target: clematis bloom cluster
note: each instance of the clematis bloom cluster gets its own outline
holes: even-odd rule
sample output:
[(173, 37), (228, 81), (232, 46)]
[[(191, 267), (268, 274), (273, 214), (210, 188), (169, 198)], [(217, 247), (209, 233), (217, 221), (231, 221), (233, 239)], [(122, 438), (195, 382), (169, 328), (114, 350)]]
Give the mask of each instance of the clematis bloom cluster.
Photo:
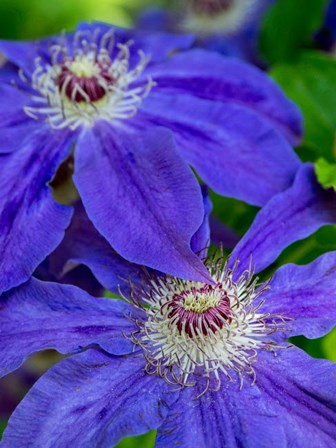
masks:
[[(1, 442), (2, 447), (111, 447), (127, 436), (143, 434), (152, 429), (157, 430), (156, 447), (261, 447), (332, 446), (336, 441), (336, 367), (331, 361), (313, 359), (288, 341), (291, 336), (322, 337), (336, 325), (336, 251), (325, 253), (305, 265), (285, 264), (279, 268), (274, 263), (285, 248), (309, 236), (325, 225), (336, 225), (336, 191), (321, 188), (312, 165), (301, 161), (292, 148), (302, 140), (302, 115), (296, 106), (265, 73), (243, 61), (199, 48), (194, 36), (120, 29), (103, 23), (80, 24), (75, 31), (31, 42), (0, 41), (0, 50), (5, 57), (0, 74), (0, 138), (0, 378), (19, 368), (30, 356), (50, 348), (66, 356), (38, 379), (11, 416)], [(238, 199), (261, 208), (250, 227), (229, 254), (211, 249), (211, 205), (209, 187), (217, 194)], [(219, 23), (231, 16), (239, 24), (252, 4), (244, 0), (188, 2), (187, 22), (194, 28), (210, 16)], [(253, 1), (259, 13), (267, 5)], [(106, 290), (117, 298), (101, 297)]]
[[(28, 43), (1, 41), (0, 49), (14, 67), (12, 78), (8, 80), (7, 71), (0, 85), (1, 95), (7, 99), (1, 106), (0, 178), (1, 268), (0, 290), (4, 291), (25, 281), (42, 261), (61, 241), (72, 214), (72, 208), (55, 202), (48, 182), (60, 180), (56, 170), (62, 162), (73, 177), (76, 189), (93, 224), (117, 252), (127, 259), (177, 276), (198, 280), (207, 280), (207, 271), (190, 249), (190, 240), (202, 222), (203, 208), (200, 188), (188, 165), (192, 165), (207, 184), (219, 193), (238, 198), (260, 206), (276, 193), (290, 186), (300, 162), (289, 143), (298, 143), (302, 132), (301, 115), (296, 107), (264, 73), (244, 63), (200, 50), (188, 50), (193, 37), (143, 33), (111, 28), (105, 24), (83, 24), (73, 33)], [(174, 53), (178, 48), (185, 51)]]

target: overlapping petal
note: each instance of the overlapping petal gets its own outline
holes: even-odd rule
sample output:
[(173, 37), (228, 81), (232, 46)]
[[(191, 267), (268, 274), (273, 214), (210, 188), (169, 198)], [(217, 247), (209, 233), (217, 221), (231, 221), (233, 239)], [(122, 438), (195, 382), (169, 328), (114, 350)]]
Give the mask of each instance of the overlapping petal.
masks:
[(108, 123), (100, 122), (95, 125), (94, 132), (88, 131), (80, 137), (75, 157), (75, 172), (74, 179), (89, 217), (100, 232), (120, 255), (133, 262), (145, 265), (170, 274), (197, 280), (208, 281), (209, 275), (200, 259), (190, 249), (190, 239), (203, 222), (204, 212), (200, 188), (190, 169), (177, 154), (171, 134), (165, 130), (132, 134), (113, 129)]
[(270, 353), (259, 353), (254, 366), (257, 374), (256, 382), (253, 386), (246, 380), (242, 389), (235, 383), (223, 382), (221, 390), (216, 393), (208, 393), (196, 400), (194, 395), (203, 391), (192, 388), (184, 390), (170, 411), (164, 423), (158, 430), (158, 447), (162, 447), (180, 445), (187, 448), (196, 446), (202, 448), (210, 446), (227, 448), (240, 447), (258, 448), (262, 446), (269, 446), (280, 448), (287, 446), (300, 446), (303, 441), (309, 441), (310, 446), (332, 446), (336, 440), (336, 382), (332, 380), (336, 374), (336, 366), (329, 361), (313, 359), (299, 349), (292, 348), (287, 350), (282, 350), (276, 358)]
[(167, 60), (153, 67), (152, 74), (153, 78), (158, 84), (157, 91), (177, 95), (189, 91), (191, 95), (227, 103), (239, 104), (251, 109), (270, 123), (284, 135), (292, 144), (296, 144), (300, 141), (302, 134), (302, 116), (296, 105), (286, 97), (276, 83), (262, 71), (237, 59), (226, 58), (214, 52), (208, 52), (199, 48), (185, 53), (178, 54), (173, 58)]
[(300, 266), (292, 264), (285, 265), (279, 268), (272, 279), (270, 290), (264, 292), (262, 296), (265, 302), (262, 308), (263, 312), (280, 313), (293, 320), (288, 323), (288, 331), (276, 333), (276, 336), (286, 338), (290, 336), (301, 335), (311, 338), (318, 338), (328, 333), (336, 324), (336, 252), (331, 252), (321, 256), (308, 265)]
[(20, 150), (10, 155), (2, 155), (0, 169), (0, 250), (1, 254), (0, 265), (0, 292), (17, 285), (28, 279), (36, 268), (48, 254), (52, 252), (63, 238), (65, 229), (69, 224), (72, 212), (71, 207), (66, 207), (59, 204), (53, 199), (50, 187), (47, 184), (53, 177), (57, 167), (71, 150), (71, 141), (67, 132), (51, 133), (45, 129), (40, 132), (36, 132), (27, 139)]
[(237, 276), (248, 267), (251, 255), (257, 272), (269, 266), (280, 254), (290, 244), (308, 236), (324, 225), (336, 223), (336, 193), (332, 189), (324, 190), (317, 181), (313, 167), (308, 164), (300, 168), (293, 186), (286, 191), (277, 195), (269, 201), (267, 205), (259, 212), (252, 225), (233, 251), (231, 256), (232, 264), (236, 258), (241, 261), (237, 271)]
[(235, 448), (242, 447), (255, 448), (271, 446), (277, 448), (282, 448), (287, 445), (283, 428), (277, 424), (277, 413), (257, 385), (252, 387), (247, 383), (241, 391), (238, 383), (231, 383), (224, 376), (221, 390), (214, 393), (209, 392), (198, 398), (196, 397), (204, 391), (204, 385), (184, 389), (176, 402), (171, 408), (168, 415), (163, 424), (158, 430), (157, 441), (157, 448), (163, 448), (173, 446), (181, 446), (185, 448), (192, 448), (196, 446), (200, 448)]
[(289, 349), (280, 351), (277, 357), (271, 356), (267, 353), (261, 353), (255, 366), (257, 377), (256, 385), (270, 403), (277, 417), (272, 426), (275, 432), (279, 425), (285, 434), (286, 446), (300, 446), (303, 442), (312, 447), (324, 447), (333, 446), (336, 442), (336, 365), (330, 361), (311, 358), (301, 350), (293, 347)]
[(142, 104), (141, 112), (144, 121), (148, 121), (152, 124), (164, 126), (173, 129), (178, 147), (186, 161), (195, 167), (197, 172), (210, 187), (220, 194), (237, 198), (255, 205), (263, 205), (275, 194), (289, 187), (293, 180), (296, 172), (300, 165), (300, 161), (285, 139), (262, 119), (245, 107), (234, 103), (221, 104), (217, 102), (203, 100), (183, 94), (163, 93), (153, 91), (149, 97)]
[(66, 232), (63, 240), (56, 250), (49, 258), (49, 269), (60, 279), (72, 271), (78, 265), (83, 264), (89, 268), (101, 284), (108, 290), (118, 294), (121, 289), (126, 296), (130, 293), (129, 280), (133, 284), (138, 284), (144, 272), (141, 266), (127, 261), (115, 252), (105, 238), (100, 235), (89, 219), (81, 203), (79, 201), (74, 207), (74, 214), (70, 225)]
[(74, 445), (86, 448), (97, 446), (104, 448), (111, 448), (126, 436), (142, 434), (161, 425), (167, 414), (169, 406), (177, 399), (177, 393), (160, 378), (151, 376), (144, 372), (144, 359), (133, 357), (116, 358), (94, 350), (88, 351), (63, 361), (51, 369), (40, 379), (13, 413), (3, 437), (2, 447), (61, 447)]
[(0, 145), (0, 155), (13, 152), (21, 147), (24, 140), (28, 137), (30, 133), (36, 131), (38, 124), (27, 116), (23, 109), (29, 100), (26, 93), (11, 85), (0, 81), (0, 96), (4, 99), (0, 104), (0, 130), (1, 134)]
[(62, 355), (80, 351), (91, 345), (99, 345), (111, 353), (119, 355), (132, 352), (133, 344), (124, 336), (136, 330), (135, 324), (126, 317), (132, 312), (133, 317), (139, 313), (135, 308), (123, 301), (92, 297), (80, 289), (69, 285), (64, 285), (32, 279), (26, 283), (2, 295), (0, 305), (0, 376), (6, 375), (20, 366), (28, 356), (46, 349), (57, 349)]

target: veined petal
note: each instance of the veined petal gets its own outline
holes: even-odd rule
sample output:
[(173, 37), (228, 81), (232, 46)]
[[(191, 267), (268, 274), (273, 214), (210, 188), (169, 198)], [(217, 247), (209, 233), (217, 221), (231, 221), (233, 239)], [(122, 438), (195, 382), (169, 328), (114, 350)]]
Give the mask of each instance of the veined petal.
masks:
[[(272, 405), (276, 417), (272, 426), (275, 430), (280, 426), (285, 434), (286, 446), (296, 446), (329, 447), (335, 445), (336, 441), (336, 365), (329, 360), (314, 359), (298, 348), (292, 348), (279, 351), (277, 357), (273, 357), (266, 353), (261, 353), (258, 357), (255, 367), (257, 378), (256, 385)], [(251, 407), (249, 412), (253, 412)]]
[(266, 300), (262, 308), (264, 314), (268, 312), (276, 314), (280, 313), (287, 317), (294, 319), (288, 323), (288, 331), (284, 332), (278, 332), (277, 335), (286, 338), (290, 336), (301, 335), (311, 338), (317, 338), (322, 336), (329, 332), (336, 324), (336, 252), (331, 252), (323, 255), (310, 264), (302, 266), (291, 264), (281, 266), (277, 271), (272, 279), (271, 288), (263, 293), (262, 298)]
[(32, 279), (26, 283), (1, 295), (0, 318), (0, 376), (4, 376), (17, 368), (33, 353), (47, 349), (55, 349), (64, 354), (80, 351), (92, 344), (98, 345), (113, 354), (118, 354), (132, 353), (133, 345), (122, 333), (129, 334), (137, 328), (128, 317), (132, 313), (135, 317), (140, 311), (123, 301), (99, 298), (94, 298), (78, 288), (68, 285), (44, 282)]
[(138, 119), (142, 118), (152, 124), (165, 126), (174, 131), (177, 144), (185, 160), (193, 166), (205, 182), (219, 194), (240, 199), (255, 205), (263, 205), (274, 195), (284, 190), (290, 186), (300, 165), (300, 161), (286, 140), (265, 121), (252, 111), (241, 105), (232, 103), (221, 104), (217, 102), (209, 101), (182, 94), (158, 93), (153, 90), (143, 103), (139, 112)]
[(193, 236), (191, 240), (191, 247), (194, 253), (198, 254), (201, 258), (206, 257), (208, 247), (210, 243), (210, 229), (209, 220), (212, 209), (212, 204), (209, 196), (207, 187), (202, 185), (202, 190), (204, 209), (204, 218), (202, 223), (200, 227), (197, 231)]
[(0, 95), (3, 100), (0, 104), (0, 130), (1, 134), (0, 147), (0, 158), (2, 153), (10, 153), (19, 148), (24, 140), (29, 137), (29, 133), (34, 132), (39, 125), (24, 112), (23, 108), (28, 102), (26, 94), (10, 84), (0, 82)]
[(177, 399), (177, 393), (171, 391), (172, 387), (167, 385), (163, 379), (144, 373), (144, 359), (132, 356), (116, 358), (93, 349), (63, 361), (49, 370), (34, 386), (14, 412), (3, 436), (2, 447), (40, 447), (49, 448), (70, 446), (111, 448), (126, 436), (142, 434), (161, 425), (168, 411), (168, 407)]
[(206, 448), (210, 446), (214, 448), (237, 448), (241, 447), (256, 448), (271, 446), (277, 448), (282, 448), (286, 446), (283, 428), (274, 424), (277, 416), (276, 412), (272, 409), (272, 405), (257, 387), (251, 387), (249, 383), (240, 391), (239, 384), (229, 382), (225, 376), (219, 392), (208, 392), (198, 398), (196, 397), (203, 392), (204, 387), (195, 386), (183, 389), (178, 400), (173, 404), (163, 425), (158, 430), (156, 448), (162, 448), (179, 445), (185, 448)]
[(50, 133), (48, 129), (42, 128), (41, 132), (36, 132), (27, 139), (20, 149), (13, 154), (0, 156), (0, 250), (1, 254), (0, 265), (0, 292), (7, 290), (27, 280), (47, 255), (53, 251), (63, 238), (65, 229), (70, 222), (72, 211), (71, 207), (62, 206), (53, 199), (50, 188), (47, 184), (52, 178), (59, 164), (64, 160), (71, 150), (71, 139), (67, 132)]
[(188, 91), (194, 96), (229, 103), (241, 104), (260, 115), (283, 134), (292, 144), (296, 144), (300, 141), (302, 134), (302, 116), (297, 106), (287, 98), (275, 82), (263, 72), (255, 67), (233, 58), (224, 57), (214, 52), (209, 52), (199, 49), (196, 49), (177, 55), (155, 66), (151, 71), (151, 75), (158, 85), (157, 90), (173, 96)]
[(202, 262), (191, 250), (190, 241), (192, 236), (202, 223), (204, 212), (200, 188), (191, 171), (175, 151), (175, 146), (171, 135), (168, 131), (161, 129), (133, 134), (114, 129), (107, 123), (101, 121), (95, 125), (94, 130), (82, 134), (79, 140), (75, 156), (75, 172), (74, 179), (89, 217), (99, 231), (120, 255), (130, 261), (147, 266), (179, 277), (209, 282), (210, 277)]
[(239, 383), (231, 383), (224, 379), (220, 391), (213, 393), (209, 392), (196, 400), (196, 394), (203, 391), (193, 388), (187, 388), (181, 392), (180, 397), (171, 408), (165, 422), (158, 430), (158, 440), (157, 447), (177, 446), (207, 448), (210, 440), (213, 447), (234, 448), (242, 447), (255, 448), (272, 446), (277, 448), (306, 446), (317, 447), (333, 446), (336, 440), (336, 384), (334, 380), (336, 373), (336, 366), (329, 361), (313, 359), (300, 350), (292, 348), (287, 350), (281, 350), (276, 358), (269, 352), (259, 352), (254, 367), (256, 371), (256, 383), (252, 386), (247, 379), (240, 391)]
[(237, 272), (238, 277), (247, 267), (251, 256), (257, 272), (263, 270), (273, 262), (287, 246), (296, 241), (308, 236), (324, 225), (336, 223), (336, 193), (332, 190), (324, 190), (317, 181), (313, 167), (307, 163), (299, 171), (292, 187), (286, 191), (275, 196), (267, 204), (258, 214), (249, 230), (240, 241), (232, 253), (231, 258), (233, 264), (235, 259), (241, 260)]
[(108, 290), (117, 293), (121, 290), (127, 297), (129, 293), (129, 284), (125, 282), (131, 281), (133, 285), (138, 283), (144, 273), (143, 268), (139, 265), (129, 262), (116, 253), (106, 239), (100, 235), (89, 219), (81, 203), (79, 202), (75, 204), (73, 217), (70, 226), (66, 231), (65, 236), (61, 243), (49, 258), (49, 264), (51, 272), (55, 273), (56, 277), (61, 278), (73, 270), (78, 264), (83, 264), (89, 268), (100, 283)]

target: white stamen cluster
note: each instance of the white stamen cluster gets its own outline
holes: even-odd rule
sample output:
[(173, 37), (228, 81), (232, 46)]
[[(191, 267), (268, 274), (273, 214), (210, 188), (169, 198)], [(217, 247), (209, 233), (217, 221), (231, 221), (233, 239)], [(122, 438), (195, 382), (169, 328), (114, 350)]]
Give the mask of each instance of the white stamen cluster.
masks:
[(156, 374), (164, 378), (170, 383), (176, 383), (182, 386), (192, 386), (202, 379), (205, 384), (202, 394), (208, 390), (216, 391), (220, 389), (224, 375), (231, 382), (235, 372), (238, 376), (242, 388), (244, 375), (251, 375), (253, 384), (256, 377), (253, 365), (260, 349), (273, 351), (279, 347), (268, 337), (277, 330), (284, 330), (286, 319), (281, 315), (262, 314), (261, 309), (264, 302), (259, 296), (269, 288), (269, 283), (258, 285), (258, 278), (253, 279), (253, 270), (251, 265), (238, 279), (233, 280), (237, 264), (230, 270), (221, 258), (216, 261), (207, 261), (214, 283), (210, 285), (178, 279), (170, 276), (151, 279), (142, 293), (142, 299), (145, 306), (146, 317), (144, 321), (136, 321), (139, 330), (133, 333), (131, 339), (143, 349), (147, 363), (146, 370), (148, 374)]
[[(189, 0), (189, 5), (186, 16), (184, 20), (183, 26), (187, 31), (201, 33), (201, 34), (222, 33), (226, 34), (235, 33), (246, 21), (256, 6), (256, 0), (233, 0), (229, 2), (221, 0)], [(215, 14), (206, 12), (211, 10), (209, 4), (214, 3), (214, 7), (219, 11)], [(221, 1), (223, 3), (223, 7), (221, 13), (220, 10)], [(204, 3), (204, 7), (202, 9), (202, 3)]]
[(35, 62), (36, 68), (30, 80), (24, 79), (29, 82), (36, 92), (32, 99), (35, 104), (25, 107), (25, 112), (33, 119), (46, 119), (52, 128), (56, 129), (69, 128), (73, 130), (83, 125), (92, 126), (96, 119), (126, 119), (135, 115), (144, 97), (146, 97), (154, 84), (150, 77), (141, 85), (131, 86), (134, 81), (142, 74), (150, 58), (138, 50), (139, 60), (134, 68), (130, 68), (130, 50), (132, 42), (115, 44), (114, 31), (107, 32), (97, 43), (98, 29), (93, 32), (77, 32), (70, 44), (61, 36), (58, 43), (50, 47), (50, 64), (41, 58), (37, 58)]

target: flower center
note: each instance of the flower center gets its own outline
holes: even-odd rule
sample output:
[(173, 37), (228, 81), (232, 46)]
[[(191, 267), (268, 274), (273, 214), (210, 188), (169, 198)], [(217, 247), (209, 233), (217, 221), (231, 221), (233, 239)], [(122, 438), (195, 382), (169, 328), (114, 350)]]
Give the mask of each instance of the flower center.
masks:
[(65, 61), (60, 68), (60, 72), (57, 78), (57, 83), (61, 93), (67, 96), (71, 101), (78, 102), (93, 102), (98, 100), (105, 96), (108, 91), (108, 86), (113, 84), (114, 79), (109, 70), (111, 66), (107, 63), (100, 63), (86, 55), (85, 57), (79, 58), (78, 57), (73, 60)]
[(233, 279), (237, 263), (232, 270), (220, 260), (209, 266), (214, 281), (213, 285), (185, 281), (168, 276), (154, 279), (141, 290), (144, 302), (146, 317), (143, 321), (136, 320), (139, 330), (133, 333), (131, 337), (132, 341), (143, 349), (146, 360), (146, 371), (151, 374), (155, 373), (172, 383), (177, 383), (183, 386), (192, 386), (205, 379), (204, 393), (208, 390), (219, 390), (222, 381), (225, 377), (231, 381), (237, 375), (242, 387), (244, 375), (250, 375), (255, 382), (255, 373), (253, 366), (259, 350), (272, 350), (279, 347), (269, 337), (273, 332), (284, 330), (286, 319), (281, 315), (263, 314), (260, 310), (263, 304), (260, 295), (269, 288), (269, 284), (259, 285), (253, 277), (252, 267), (237, 279)]
[(216, 15), (229, 10), (234, 4), (234, 0), (191, 0), (191, 6), (193, 11), (198, 14), (203, 14), (211, 16)]
[(155, 83), (149, 77), (140, 79), (149, 59), (142, 51), (138, 51), (138, 62), (134, 64), (134, 58), (131, 54), (131, 48), (132, 42), (120, 43), (115, 44), (115, 36), (111, 30), (102, 36), (98, 28), (90, 32), (77, 32), (72, 41), (60, 38), (57, 44), (50, 47), (50, 61), (39, 58), (35, 60), (36, 68), (30, 79), (25, 79), (35, 91), (32, 97), (32, 104), (23, 109), (32, 119), (46, 119), (52, 128), (59, 129), (67, 127), (73, 130), (83, 125), (93, 126), (97, 119), (113, 120), (118, 119), (126, 119), (135, 115), (143, 99), (149, 92)]
[(214, 33), (227, 34), (234, 33), (240, 30), (249, 18), (255, 11), (258, 4), (257, 0), (189, 0), (186, 15), (183, 24), (183, 28), (188, 31), (204, 34), (210, 34)]
[(210, 285), (205, 285), (201, 288), (192, 287), (191, 290), (186, 290), (174, 295), (171, 301), (167, 305), (169, 312), (167, 316), (171, 321), (175, 323), (180, 334), (184, 332), (191, 337), (197, 337), (199, 333), (206, 336), (211, 332), (215, 332), (223, 327), (225, 321), (231, 321), (231, 314), (230, 301), (225, 291), (222, 290), (222, 285), (218, 284), (214, 287)]

